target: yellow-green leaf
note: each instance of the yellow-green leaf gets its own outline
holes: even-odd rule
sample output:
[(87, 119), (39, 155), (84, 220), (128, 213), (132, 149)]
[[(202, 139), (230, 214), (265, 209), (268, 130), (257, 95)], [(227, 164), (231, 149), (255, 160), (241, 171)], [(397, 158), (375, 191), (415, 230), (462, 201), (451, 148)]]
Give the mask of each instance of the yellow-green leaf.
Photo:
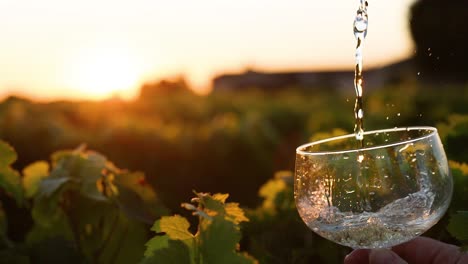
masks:
[(49, 176), (49, 164), (44, 161), (39, 161), (29, 165), (23, 169), (23, 177), (22, 181), (25, 192), (25, 197), (29, 198), (33, 197), (36, 193), (39, 187), (41, 180)]
[(211, 197), (214, 197), (212, 198), (219, 201), (223, 203), (225, 203), (226, 200), (229, 196), (229, 194), (215, 193), (217, 194), (215, 194)]
[(144, 254), (145, 257), (150, 257), (154, 255), (154, 252), (162, 248), (167, 248), (169, 244), (169, 240), (167, 236), (156, 236), (151, 239), (145, 244), (147, 248)]
[(13, 148), (8, 144), (6, 142), (0, 141), (0, 167), (5, 167), (10, 165), (17, 160), (17, 155)]
[(248, 222), (249, 220), (245, 215), (243, 210), (240, 208), (238, 203), (226, 203), (225, 205), (225, 209), (227, 216), (237, 224), (241, 223), (242, 222)]
[(264, 198), (263, 207), (264, 209), (269, 210), (274, 210), (275, 208), (275, 199), (278, 193), (279, 193), (286, 189), (287, 186), (285, 182), (281, 179), (276, 178), (270, 180), (266, 183), (260, 188), (259, 195)]
[(192, 239), (193, 235), (188, 231), (190, 225), (186, 218), (179, 215), (176, 215), (168, 217), (163, 217), (154, 224), (152, 230), (159, 233), (162, 232), (166, 233), (170, 239), (175, 240), (181, 240)]

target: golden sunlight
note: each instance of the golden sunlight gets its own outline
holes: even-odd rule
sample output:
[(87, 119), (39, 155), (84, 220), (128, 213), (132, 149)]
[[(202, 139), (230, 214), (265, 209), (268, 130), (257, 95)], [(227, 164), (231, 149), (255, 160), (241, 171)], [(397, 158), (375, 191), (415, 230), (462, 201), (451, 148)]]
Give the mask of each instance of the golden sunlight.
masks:
[(68, 86), (74, 89), (78, 95), (96, 100), (108, 98), (113, 96), (117, 96), (128, 99), (134, 96), (140, 83), (143, 72), (143, 65), (137, 61), (136, 56), (132, 56), (129, 50), (109, 47), (95, 47), (92, 49), (79, 51), (74, 58), (70, 62), (71, 65), (68, 79), (66, 81)]

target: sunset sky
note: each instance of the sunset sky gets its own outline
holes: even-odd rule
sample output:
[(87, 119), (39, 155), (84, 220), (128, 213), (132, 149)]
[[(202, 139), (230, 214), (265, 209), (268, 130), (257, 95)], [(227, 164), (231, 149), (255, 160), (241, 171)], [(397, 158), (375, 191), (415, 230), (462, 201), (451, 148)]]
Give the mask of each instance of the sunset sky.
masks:
[[(0, 97), (15, 93), (47, 100), (61, 98), (100, 99), (116, 94), (128, 99), (135, 95), (140, 83), (183, 74), (191, 85), (199, 91), (207, 91), (212, 77), (221, 73), (237, 73), (249, 68), (268, 71), (342, 69), (353, 68), (355, 40), (352, 31), (352, 24), (359, 1), (355, 0), (280, 0), (198, 0), (132, 0), (82, 0), (78, 1), (56, 0), (29, 1), (25, 0), (0, 0)], [(414, 51), (407, 27), (409, 6), (415, 1), (410, 0), (376, 1), (369, 0), (369, 30), (364, 52), (364, 67), (385, 65), (409, 56)]]

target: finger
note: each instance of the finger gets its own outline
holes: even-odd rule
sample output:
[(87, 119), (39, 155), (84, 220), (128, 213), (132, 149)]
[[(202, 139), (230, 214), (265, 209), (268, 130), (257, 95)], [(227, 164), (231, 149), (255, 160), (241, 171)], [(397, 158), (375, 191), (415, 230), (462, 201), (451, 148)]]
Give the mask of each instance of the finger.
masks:
[(408, 264), (406, 261), (401, 258), (394, 252), (390, 250), (386, 249), (376, 249), (371, 251), (369, 255), (369, 263), (372, 264)]
[(365, 264), (369, 263), (369, 254), (370, 250), (366, 249), (358, 249), (353, 251), (345, 257), (344, 262), (344, 264)]
[(448, 244), (432, 239), (424, 237), (419, 237), (410, 241), (394, 247), (393, 246), (392, 250), (405, 260), (410, 263), (442, 263), (446, 264), (457, 263), (468, 263), (468, 255), (460, 252), (459, 248), (453, 245)]

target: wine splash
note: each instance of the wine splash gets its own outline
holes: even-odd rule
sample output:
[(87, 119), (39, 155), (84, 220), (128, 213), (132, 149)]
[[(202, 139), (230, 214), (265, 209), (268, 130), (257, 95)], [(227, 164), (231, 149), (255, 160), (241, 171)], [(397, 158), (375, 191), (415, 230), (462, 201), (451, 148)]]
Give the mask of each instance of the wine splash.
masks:
[(364, 130), (363, 123), (364, 114), (362, 97), (363, 93), (362, 58), (363, 42), (367, 34), (368, 22), (368, 17), (367, 10), (368, 4), (366, 0), (360, 0), (360, 4), (354, 22), (353, 29), (354, 33), (357, 43), (355, 54), (355, 74), (354, 83), (356, 94), (356, 99), (354, 111), (355, 117), (355, 125), (354, 132), (358, 141), (359, 141), (360, 147), (363, 147)]
[(425, 186), (429, 189), (423, 189), (407, 196), (396, 200), (386, 205), (376, 212), (364, 212), (360, 213), (348, 212), (342, 212), (336, 207), (330, 206), (325, 210), (319, 206), (311, 206), (309, 199), (297, 201), (300, 215), (309, 227), (320, 235), (337, 243), (355, 248), (386, 248), (401, 243), (405, 242), (424, 232), (436, 223), (444, 213), (445, 209), (435, 211), (431, 210), (435, 196), (431, 191), (431, 186)]

